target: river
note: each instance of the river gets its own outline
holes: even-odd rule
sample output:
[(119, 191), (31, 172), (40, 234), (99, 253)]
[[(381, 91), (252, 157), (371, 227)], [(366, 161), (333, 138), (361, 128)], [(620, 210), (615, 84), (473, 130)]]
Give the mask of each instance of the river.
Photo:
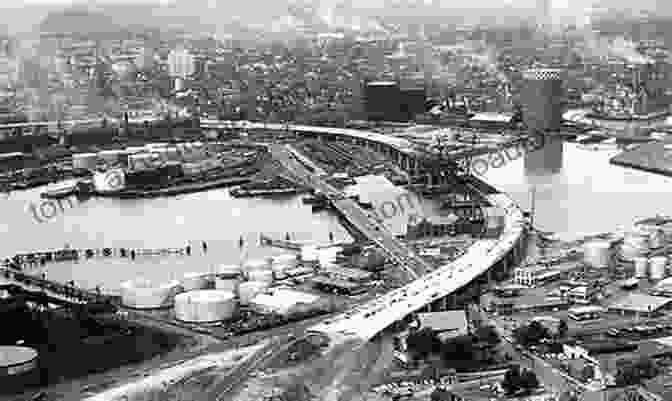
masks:
[[(67, 244), (75, 248), (131, 247), (138, 248), (182, 248), (190, 240), (193, 248), (192, 256), (139, 257), (134, 261), (118, 258), (97, 258), (76, 263), (60, 263), (48, 265), (46, 272), (49, 277), (60, 281), (75, 280), (77, 284), (89, 288), (99, 285), (106, 291), (115, 291), (121, 281), (140, 276), (159, 281), (180, 278), (184, 273), (213, 271), (219, 264), (238, 263), (245, 258), (259, 258), (287, 252), (283, 250), (261, 247), (257, 243), (260, 232), (281, 239), (288, 233), (296, 240), (328, 244), (331, 231), (336, 241), (350, 240), (350, 236), (334, 217), (326, 213), (312, 214), (310, 207), (301, 203), (300, 197), (294, 196), (282, 199), (232, 198), (226, 189), (221, 189), (174, 197), (136, 200), (94, 199), (83, 202), (64, 203), (63, 211), (58, 210), (49, 220), (38, 214), (39, 223), (28, 208), (31, 204), (37, 207), (44, 201), (39, 198), (40, 189), (11, 193), (8, 199), (0, 198), (0, 252), (8, 256), (21, 252), (60, 248)], [(658, 214), (672, 214), (672, 178), (610, 165), (608, 159), (621, 151), (614, 146), (586, 147), (572, 143), (550, 142), (544, 149), (487, 171), (483, 176), (487, 181), (510, 194), (524, 209), (529, 210), (531, 206), (530, 188), (536, 187), (535, 225), (542, 230), (556, 232), (564, 237), (574, 237), (579, 234), (611, 231), (630, 225), (634, 220)], [(361, 190), (364, 200), (375, 200), (390, 189), (370, 189)], [(204, 255), (200, 241), (207, 241), (208, 251)], [(394, 225), (404, 224), (407, 217), (402, 215)], [(241, 235), (246, 245), (241, 250), (239, 243)], [(431, 211), (432, 204), (425, 204), (423, 209)]]
[[(30, 204), (35, 205), (38, 210), (45, 200), (39, 199), (40, 188), (32, 190), (12, 193), (8, 199), (1, 199), (0, 250), (2, 255), (10, 256), (17, 253), (60, 248), (67, 244), (74, 248), (176, 248), (183, 247), (191, 240), (192, 256), (142, 256), (133, 261), (129, 259), (100, 257), (75, 263), (56, 263), (48, 265), (46, 272), (49, 278), (61, 281), (74, 280), (78, 284), (90, 289), (100, 284), (104, 290), (117, 290), (119, 282), (140, 276), (153, 280), (164, 281), (179, 277), (188, 272), (211, 272), (220, 264), (238, 263), (245, 258), (260, 258), (288, 252), (284, 250), (258, 246), (259, 233), (283, 240), (288, 232), (292, 240), (313, 241), (319, 244), (328, 244), (331, 231), (335, 241), (349, 240), (350, 236), (338, 223), (337, 218), (326, 213), (312, 214), (309, 206), (303, 205), (299, 196), (274, 199), (248, 198), (233, 198), (223, 189), (165, 198), (130, 200), (95, 198), (81, 203), (75, 200), (62, 202), (63, 209), (49, 219), (38, 213), (39, 223), (30, 210)], [(208, 246), (206, 255), (201, 248), (201, 241), (206, 241)], [(239, 248), (239, 238), (244, 237), (244, 248)]]

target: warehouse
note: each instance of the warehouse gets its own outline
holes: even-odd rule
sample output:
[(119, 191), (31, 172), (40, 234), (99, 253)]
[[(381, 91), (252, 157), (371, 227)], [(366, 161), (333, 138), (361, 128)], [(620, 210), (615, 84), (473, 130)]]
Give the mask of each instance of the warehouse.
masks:
[(646, 316), (653, 316), (660, 313), (664, 309), (669, 306), (672, 301), (672, 299), (664, 297), (654, 296), (641, 293), (631, 293), (612, 303), (608, 306), (609, 310), (619, 312), (622, 314), (640, 314)]
[(417, 315), (421, 329), (428, 328), (432, 330), (443, 341), (452, 338), (467, 335), (470, 333), (469, 325), (466, 314), (464, 310), (450, 310), (450, 311), (427, 313), (421, 313)]
[(259, 294), (251, 300), (251, 305), (252, 309), (259, 313), (265, 314), (272, 313), (283, 315), (287, 315), (291, 312), (292, 308), (299, 304), (305, 304), (309, 305), (315, 303), (320, 297), (316, 295), (294, 290), (281, 288), (273, 290), (270, 294)]

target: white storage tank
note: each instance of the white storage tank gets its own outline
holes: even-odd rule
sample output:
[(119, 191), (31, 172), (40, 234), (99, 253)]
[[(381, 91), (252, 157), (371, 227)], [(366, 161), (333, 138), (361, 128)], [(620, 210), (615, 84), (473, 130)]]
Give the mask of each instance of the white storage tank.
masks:
[(664, 231), (661, 229), (657, 229), (650, 235), (649, 240), (649, 247), (652, 249), (658, 249), (666, 245), (667, 241), (666, 242), (666, 237)]
[(148, 280), (140, 278), (135, 280), (127, 281), (121, 284), (121, 296), (122, 304), (127, 307), (139, 309), (154, 309), (165, 308), (173, 306), (175, 295), (183, 290), (179, 282), (175, 280), (164, 284), (154, 284)]
[(238, 289), (240, 282), (239, 276), (231, 277), (219, 277), (219, 276), (215, 278), (215, 289), (220, 290), (224, 290), (229, 291), (235, 294), (238, 294)]
[(261, 293), (266, 291), (269, 288), (268, 283), (264, 282), (259, 282), (249, 281), (240, 283), (239, 288), (239, 301), (241, 305), (249, 305), (252, 299)]
[(128, 162), (129, 168), (136, 171), (152, 169), (154, 168), (153, 155), (146, 153), (137, 153), (129, 155), (129, 160)]
[(595, 268), (601, 268), (609, 266), (610, 258), (611, 255), (610, 250), (611, 244), (606, 241), (591, 241), (584, 244), (583, 248), (584, 252), (584, 262), (588, 265)]
[(93, 182), (95, 190), (101, 193), (110, 193), (120, 191), (124, 189), (126, 185), (125, 181), (126, 177), (123, 169), (112, 169), (103, 173), (99, 172), (94, 173)]
[(227, 277), (238, 277), (240, 276), (242, 271), (240, 266), (238, 265), (224, 264), (219, 266), (218, 265), (217, 274), (218, 276), (226, 278)]
[(622, 258), (626, 260), (634, 260), (634, 258), (641, 256), (649, 250), (649, 239), (648, 235), (644, 235), (639, 233), (631, 233), (626, 234), (623, 241), (620, 252)]
[(638, 256), (634, 258), (635, 276), (637, 278), (646, 278), (648, 274), (648, 260), (646, 257)]
[(247, 273), (248, 272), (252, 270), (266, 270), (270, 269), (270, 264), (269, 260), (265, 259), (253, 259), (251, 260), (247, 260), (244, 264), (244, 269)]
[(667, 258), (664, 256), (656, 256), (649, 259), (650, 265), (650, 278), (653, 280), (663, 280), (666, 276)]
[(276, 279), (281, 280), (287, 277), (287, 271), (295, 268), (299, 261), (297, 255), (293, 254), (286, 254), (274, 257), (272, 263), (272, 269)]
[(320, 260), (319, 259), (319, 252), (317, 248), (317, 246), (311, 245), (307, 245), (309, 246), (304, 246), (301, 248), (301, 252), (300, 257), (302, 261), (312, 262)]
[(117, 163), (118, 163), (118, 160), (119, 156), (118, 155), (119, 151), (115, 150), (107, 150), (103, 151), (99, 151), (97, 155), (98, 159), (105, 163), (105, 164), (110, 165)]
[(273, 270), (269, 269), (267, 270), (251, 270), (247, 272), (247, 276), (249, 281), (265, 282), (266, 283), (272, 284), (274, 279), (274, 274)]
[(97, 162), (97, 155), (94, 153), (82, 153), (80, 154), (75, 154), (72, 156), (73, 166), (74, 169), (95, 170)]
[(209, 288), (211, 281), (207, 273), (196, 273), (192, 272), (184, 275), (181, 284), (185, 292), (186, 291), (201, 290)]
[(176, 319), (186, 322), (203, 323), (219, 322), (233, 318), (237, 308), (235, 296), (232, 292), (221, 290), (197, 290), (179, 294), (175, 298), (175, 315)]
[(125, 148), (125, 150), (129, 155), (132, 154), (144, 153), (145, 151), (145, 147), (143, 146), (137, 146), (133, 147), (129, 147)]

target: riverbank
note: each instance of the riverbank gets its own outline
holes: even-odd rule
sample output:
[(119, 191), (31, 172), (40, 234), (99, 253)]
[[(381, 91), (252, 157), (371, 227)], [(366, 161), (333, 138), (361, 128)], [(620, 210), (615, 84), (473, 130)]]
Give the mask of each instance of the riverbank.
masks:
[(94, 192), (96, 196), (121, 199), (152, 198), (166, 196), (172, 196), (192, 193), (227, 187), (248, 183), (252, 180), (247, 177), (227, 177), (219, 179), (205, 182), (192, 183), (179, 185), (168, 188), (153, 190), (126, 190), (115, 192)]
[(643, 122), (660, 119), (668, 116), (671, 114), (668, 108), (667, 109), (643, 115), (634, 114), (622, 115), (605, 114), (607, 113), (588, 112), (585, 117), (590, 119), (607, 121), (618, 122)]

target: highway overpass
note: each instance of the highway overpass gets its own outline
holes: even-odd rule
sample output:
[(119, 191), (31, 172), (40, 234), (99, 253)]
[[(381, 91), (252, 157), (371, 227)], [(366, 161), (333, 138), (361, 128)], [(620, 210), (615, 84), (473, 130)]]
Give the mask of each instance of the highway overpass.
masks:
[(517, 262), (524, 250), (524, 240), (527, 221), (522, 212), (507, 195), (499, 193), (486, 193), (470, 184), (472, 190), (477, 192), (494, 206), (504, 211), (505, 218), (503, 231), (498, 239), (481, 239), (471, 246), (462, 257), (433, 271), (432, 267), (415, 253), (404, 243), (396, 238), (371, 216), (354, 202), (316, 176), (305, 169), (286, 147), (279, 145), (270, 147), (273, 153), (290, 172), (305, 184), (325, 194), (342, 216), (359, 231), (379, 246), (387, 256), (408, 273), (416, 281), (365, 304), (357, 307), (311, 329), (329, 335), (332, 339), (353, 336), (363, 340), (368, 340), (387, 327), (410, 314), (446, 297), (482, 276), (487, 274), (489, 269), (498, 266), (506, 270), (509, 265)]

